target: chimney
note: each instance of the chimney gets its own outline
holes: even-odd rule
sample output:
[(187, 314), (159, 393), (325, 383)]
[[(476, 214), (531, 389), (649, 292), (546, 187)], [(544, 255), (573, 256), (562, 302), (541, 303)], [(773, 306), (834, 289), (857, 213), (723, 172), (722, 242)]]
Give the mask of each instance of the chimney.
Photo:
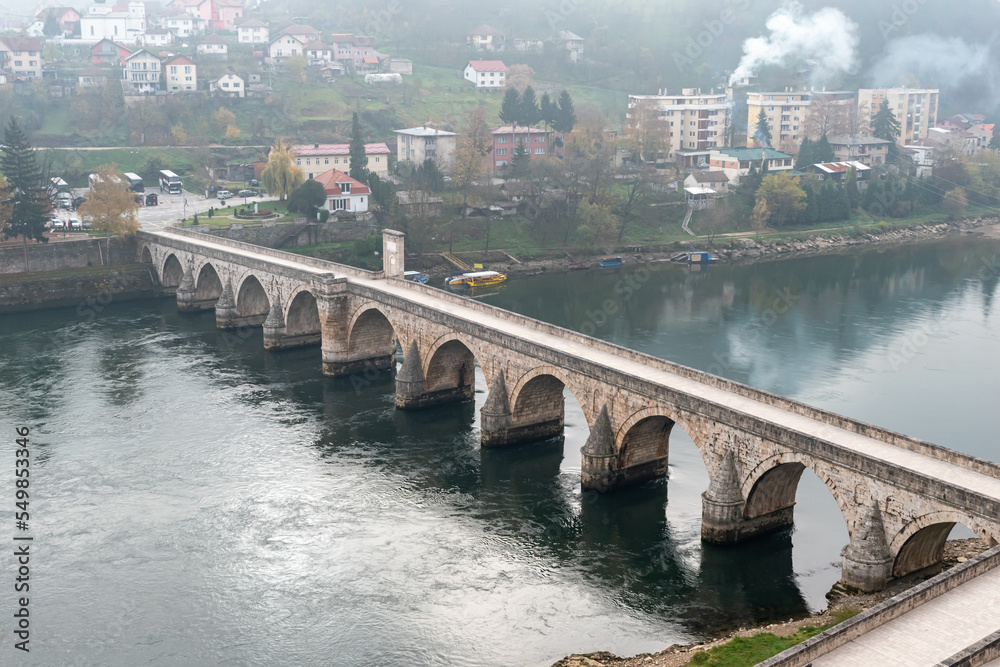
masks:
[(314, 148), (318, 149), (319, 147), (319, 143), (314, 143)]

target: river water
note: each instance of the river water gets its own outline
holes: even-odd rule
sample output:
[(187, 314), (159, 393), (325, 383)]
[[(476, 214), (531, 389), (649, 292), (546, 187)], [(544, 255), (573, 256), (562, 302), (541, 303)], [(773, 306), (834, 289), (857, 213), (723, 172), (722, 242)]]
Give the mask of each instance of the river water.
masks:
[[(700, 495), (709, 482), (696, 448), (678, 428), (672, 434), (669, 478), (603, 497), (579, 493), (579, 453), (588, 429), (574, 398), (568, 395), (566, 438), (503, 451), (479, 450), (478, 409), (486, 398), (481, 374), (475, 403), (411, 413), (396, 412), (389, 376), (362, 385), (321, 376), (318, 348), (266, 354), (259, 330), (245, 342), (216, 330), (212, 314), (179, 315), (170, 300), (2, 316), (0, 329), (0, 426), (8, 441), (0, 490), (11, 499), (14, 426), (32, 428), (31, 525), (31, 652), (21, 663), (36, 665), (545, 665), (570, 652), (604, 650), (628, 655), (689, 641), (734, 625), (782, 618), (825, 606), (823, 595), (838, 578), (839, 549), (848, 541), (843, 519), (824, 485), (807, 471), (799, 487), (795, 529), (730, 549), (703, 546), (699, 541)], [(484, 301), (993, 460), (1000, 460), (994, 422), (1000, 361), (1000, 319), (996, 307), (1000, 243), (964, 238), (906, 247), (743, 265), (716, 265), (703, 273), (668, 264), (514, 279)], [(9, 656), (14, 595), (6, 585), (1, 636)]]

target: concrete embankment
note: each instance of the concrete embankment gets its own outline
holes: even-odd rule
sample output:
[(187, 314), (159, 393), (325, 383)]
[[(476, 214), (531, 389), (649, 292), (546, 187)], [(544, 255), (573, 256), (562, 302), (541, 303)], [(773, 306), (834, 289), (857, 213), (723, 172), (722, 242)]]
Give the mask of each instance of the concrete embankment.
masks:
[(124, 265), (88, 267), (49, 272), (0, 275), (0, 313), (4, 314), (55, 307), (78, 306), (82, 313), (105, 307), (113, 301), (120, 301), (156, 297), (162, 293), (149, 264), (126, 264)]

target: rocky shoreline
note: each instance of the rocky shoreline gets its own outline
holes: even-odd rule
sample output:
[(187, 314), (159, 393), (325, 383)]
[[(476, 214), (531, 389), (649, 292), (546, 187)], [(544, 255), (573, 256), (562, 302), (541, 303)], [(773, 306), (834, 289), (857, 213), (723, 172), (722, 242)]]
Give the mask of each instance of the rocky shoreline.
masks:
[(683, 645), (672, 645), (657, 653), (640, 655), (624, 658), (605, 652), (571, 655), (556, 662), (552, 667), (682, 667), (691, 661), (695, 653), (723, 644), (736, 637), (748, 637), (762, 633), (769, 632), (777, 636), (790, 636), (805, 626), (824, 626), (834, 622), (834, 611), (848, 609), (862, 611), (878, 604), (943, 571), (951, 568), (976, 556), (991, 547), (985, 540), (977, 538), (951, 540), (947, 541), (941, 568), (912, 575), (894, 581), (882, 592), (866, 594), (851, 594), (836, 586), (826, 595), (830, 602), (827, 609), (799, 619), (792, 619), (783, 623), (776, 623), (737, 629), (725, 636), (707, 642)]
[[(790, 257), (841, 252), (860, 247), (909, 243), (938, 239), (961, 234), (971, 234), (1000, 239), (1000, 218), (972, 218), (950, 222), (854, 233), (846, 230), (842, 232), (818, 231), (814, 234), (800, 239), (772, 240), (756, 240), (748, 236), (716, 238), (714, 244), (702, 239), (682, 242), (670, 250), (654, 252), (620, 253), (625, 261), (625, 266), (668, 261), (674, 255), (685, 250), (708, 250), (725, 262), (756, 261), (782, 259)], [(569, 257), (529, 260), (518, 263), (506, 257), (492, 261), (477, 259), (468, 261), (484, 262), (485, 268), (506, 272), (509, 276), (530, 275), (551, 271), (568, 271), (584, 261), (596, 265), (597, 258)], [(422, 268), (426, 273), (435, 277), (450, 275), (457, 270), (449, 264), (440, 263)]]

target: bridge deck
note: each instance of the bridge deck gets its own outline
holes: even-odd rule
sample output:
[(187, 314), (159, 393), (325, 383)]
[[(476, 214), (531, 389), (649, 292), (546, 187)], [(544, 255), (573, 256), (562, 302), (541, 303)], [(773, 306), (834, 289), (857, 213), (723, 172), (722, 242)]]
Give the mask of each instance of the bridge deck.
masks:
[[(855, 667), (861, 665), (878, 665), (884, 667), (906, 667), (933, 666), (972, 645), (1000, 629), (1000, 567), (983, 574), (812, 661), (813, 667)], [(999, 660), (988, 664), (1000, 664)]]
[[(347, 276), (349, 281), (480, 326), (533, 342), (567, 355), (677, 391), (824, 441), (869, 458), (879, 460), (990, 498), (1000, 501), (1000, 480), (924, 454), (906, 449), (715, 387), (631, 360), (515, 322), (503, 319), (415, 289), (400, 281), (370, 280)], [(160, 235), (223, 252), (318, 275), (337, 271), (335, 264), (326, 270), (287, 259), (204, 240), (161, 232)]]

